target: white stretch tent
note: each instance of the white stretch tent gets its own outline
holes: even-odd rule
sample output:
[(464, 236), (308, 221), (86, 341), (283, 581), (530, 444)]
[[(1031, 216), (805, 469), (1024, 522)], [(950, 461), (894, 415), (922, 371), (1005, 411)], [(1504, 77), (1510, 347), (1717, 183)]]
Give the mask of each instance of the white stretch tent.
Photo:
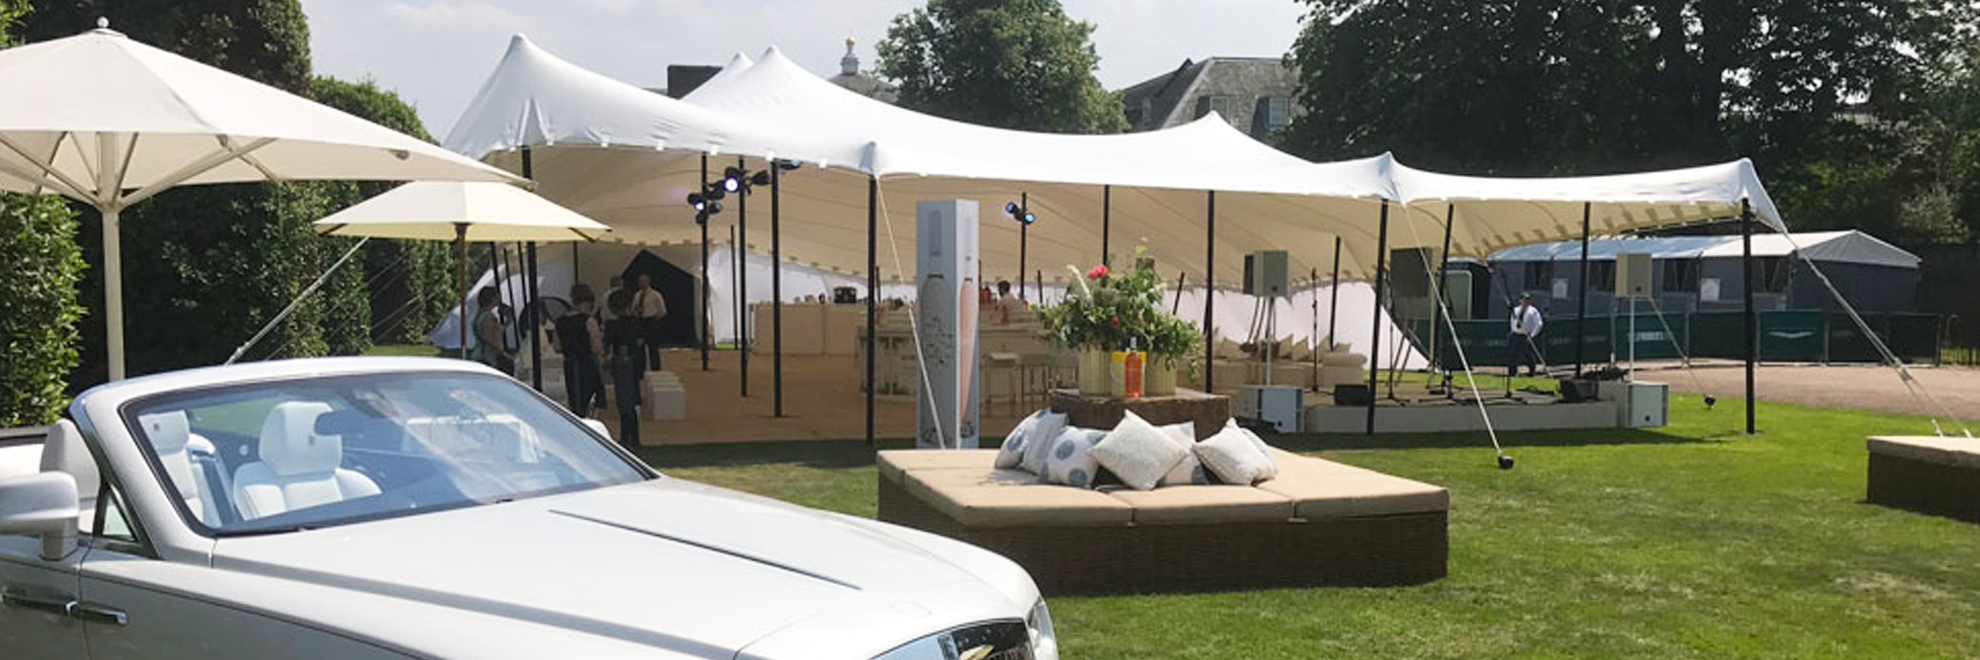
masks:
[(293, 180), (433, 180), (518, 181), (514, 177), (419, 140), (309, 100), (130, 39), (99, 22), (100, 28), (81, 35), (0, 50), (0, 88), (18, 91), (0, 106), (0, 190), (35, 193), (51, 190), (95, 207), (102, 213), (107, 361), (111, 381), (124, 377), (119, 212), (158, 193), (180, 185)]

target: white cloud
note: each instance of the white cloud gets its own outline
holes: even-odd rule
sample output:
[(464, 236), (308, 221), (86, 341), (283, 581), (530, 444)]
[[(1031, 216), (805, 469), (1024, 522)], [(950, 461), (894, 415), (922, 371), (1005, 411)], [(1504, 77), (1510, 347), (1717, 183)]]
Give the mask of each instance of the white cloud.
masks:
[(520, 31), (529, 25), (530, 20), (505, 8), (492, 4), (480, 2), (430, 2), (422, 4), (395, 3), (385, 8), (386, 15), (402, 23), (417, 27), (479, 32), (493, 30), (514, 32)]

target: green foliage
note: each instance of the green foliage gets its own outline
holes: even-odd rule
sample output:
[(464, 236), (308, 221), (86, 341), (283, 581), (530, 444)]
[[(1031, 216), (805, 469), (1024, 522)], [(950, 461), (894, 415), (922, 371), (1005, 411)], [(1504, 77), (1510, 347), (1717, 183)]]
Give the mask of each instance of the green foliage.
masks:
[(0, 194), (0, 283), (0, 354), (0, 422), (0, 427), (39, 425), (52, 422), (66, 402), (66, 377), (77, 362), (78, 320), (82, 312), (76, 289), (86, 265), (74, 240), (76, 228), (75, 214), (61, 198)]
[(901, 106), (962, 121), (1006, 128), (1065, 133), (1116, 133), (1128, 128), (1119, 95), (1107, 92), (1092, 74), (1100, 60), (1090, 40), (1093, 25), (1069, 18), (1057, 0), (931, 0), (925, 7), (895, 17), (884, 40), (877, 45), (880, 74), (898, 82)]
[[(1905, 200), (1942, 177), (1936, 153), (1953, 137), (1980, 127), (1968, 118), (1933, 138), (1925, 113), (1950, 76), (1938, 70), (1943, 57), (1973, 35), (1973, 8), (1960, 3), (1919, 0), (1654, 0), (1639, 3), (1614, 0), (1306, 0), (1312, 11), (1290, 57), (1301, 69), (1300, 104), (1314, 110), (1297, 117), (1284, 139), (1289, 148), (1315, 159), (1358, 157), (1389, 150), (1413, 165), (1456, 172), (1507, 175), (1588, 174), (1693, 165), (1750, 155), (1796, 228), (1856, 227), (1889, 232)], [(1967, 179), (1956, 176), (1949, 185), (1962, 191)], [(1980, 199), (1961, 205), (1980, 212)]]
[(38, 0), (20, 32), (31, 42), (71, 36), (95, 27), (98, 17), (110, 19), (111, 28), (138, 40), (297, 94), (307, 94), (310, 78), (309, 28), (299, 0)]
[(1135, 347), (1156, 357), (1174, 360), (1188, 358), (1200, 344), (1201, 335), (1195, 326), (1162, 310), (1163, 281), (1150, 260), (1142, 257), (1144, 250), (1137, 247), (1135, 265), (1124, 273), (1115, 273), (1098, 266), (1084, 273), (1070, 266), (1076, 281), (1059, 304), (1041, 308), (1039, 312), (1043, 323), (1057, 345), (1074, 349), (1122, 350)]

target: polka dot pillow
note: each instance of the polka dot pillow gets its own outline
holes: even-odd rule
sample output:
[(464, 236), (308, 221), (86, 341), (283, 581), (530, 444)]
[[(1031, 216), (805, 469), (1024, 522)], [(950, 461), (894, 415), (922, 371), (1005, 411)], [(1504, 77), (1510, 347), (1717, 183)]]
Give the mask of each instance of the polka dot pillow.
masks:
[(1042, 475), (1048, 483), (1091, 489), (1099, 467), (1098, 461), (1091, 455), (1091, 449), (1107, 436), (1106, 430), (1101, 430), (1067, 427), (1046, 447), (1046, 472)]
[[(1018, 469), (1023, 464), (1028, 444), (1042, 429), (1057, 435), (1055, 431), (1046, 430), (1053, 427), (1063, 427), (1065, 416), (1045, 410), (1040, 410), (1021, 420), (1004, 440), (995, 459), (994, 466), (999, 469)], [(1056, 418), (1056, 424), (1049, 424), (1047, 418)], [(1038, 438), (1042, 442), (1048, 438)]]

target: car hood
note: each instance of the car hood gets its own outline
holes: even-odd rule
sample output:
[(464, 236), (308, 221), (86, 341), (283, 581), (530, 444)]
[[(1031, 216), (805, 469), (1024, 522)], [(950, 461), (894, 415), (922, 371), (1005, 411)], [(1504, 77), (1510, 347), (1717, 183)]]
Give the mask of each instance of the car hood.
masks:
[(850, 638), (813, 640), (809, 657), (865, 657), (925, 634), (976, 621), (1023, 616), (1030, 602), (1013, 602), (1015, 587), (990, 584), (962, 565), (981, 565), (981, 556), (952, 557), (912, 533), (694, 483), (665, 478), (636, 484), (271, 536), (224, 538), (214, 545), (214, 567), (461, 608), (624, 640), (700, 657), (732, 657), (747, 645), (786, 628), (811, 631), (818, 622), (860, 611), (866, 620)]

